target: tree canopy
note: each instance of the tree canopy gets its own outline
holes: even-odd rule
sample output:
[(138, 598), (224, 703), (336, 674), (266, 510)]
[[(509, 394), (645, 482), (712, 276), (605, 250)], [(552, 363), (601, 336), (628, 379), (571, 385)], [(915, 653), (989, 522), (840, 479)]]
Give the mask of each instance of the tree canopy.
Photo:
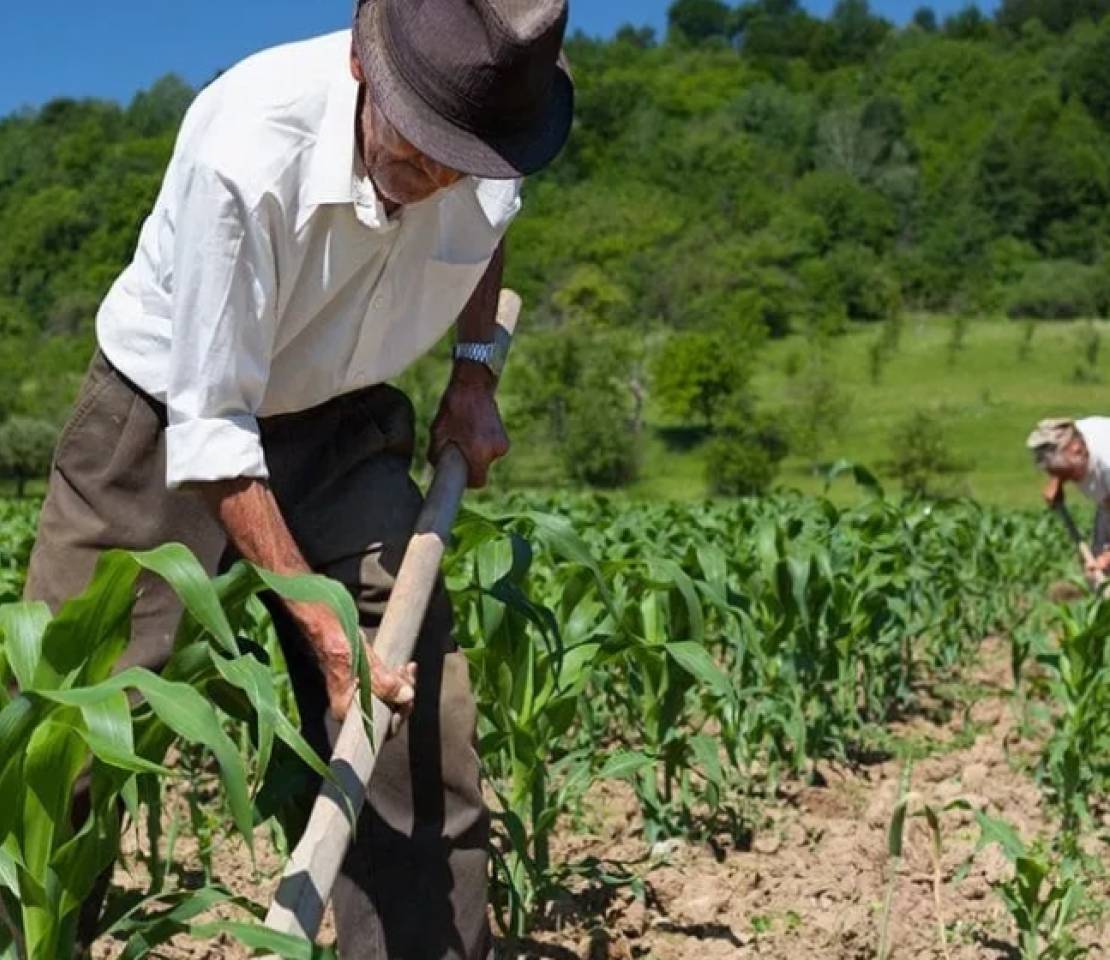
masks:
[(0, 474), (15, 480), (17, 497), (23, 497), (28, 480), (45, 477), (49, 469), (57, 433), (51, 424), (38, 420), (16, 416), (0, 426)]
[[(1110, 0), (1005, 0), (993, 18), (972, 7), (944, 20), (924, 5), (902, 29), (876, 15), (865, 0), (839, 0), (826, 20), (813, 17), (795, 0), (676, 0), (665, 39), (631, 24), (606, 41), (574, 35), (566, 45), (578, 86), (575, 132), (558, 162), (527, 184), (524, 211), (510, 234), (508, 281), (526, 297), (532, 327), (575, 339), (575, 346), (536, 361), (543, 389), (519, 400), (561, 436), (575, 411), (558, 399), (574, 384), (592, 382), (591, 342), (613, 343), (601, 379), (633, 406), (613, 419), (613, 431), (640, 419), (645, 371), (675, 370), (653, 358), (678, 333), (677, 352), (730, 329), (729, 350), (752, 353), (765, 338), (797, 332), (834, 336), (850, 323), (885, 323), (904, 310), (956, 310), (1048, 318), (1110, 314), (1110, 18)], [(96, 305), (131, 255), (142, 221), (153, 204), (181, 117), (193, 91), (169, 76), (124, 105), (62, 99), (0, 120), (0, 421), (21, 413), (58, 420), (90, 351)], [(712, 419), (710, 400), (686, 404), (693, 421)], [(693, 396), (698, 384), (662, 383), (664, 395)], [(705, 365), (682, 363), (705, 381)]]

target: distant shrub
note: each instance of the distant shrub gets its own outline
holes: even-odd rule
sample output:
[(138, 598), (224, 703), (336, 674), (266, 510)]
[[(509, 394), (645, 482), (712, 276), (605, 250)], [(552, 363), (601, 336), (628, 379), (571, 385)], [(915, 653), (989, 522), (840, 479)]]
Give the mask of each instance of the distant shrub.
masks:
[(751, 361), (738, 340), (724, 331), (705, 332), (696, 331), (672, 334), (656, 356), (652, 372), (654, 391), (663, 409), (672, 416), (687, 421), (698, 420), (711, 430), (720, 411), (730, 398), (745, 390), (751, 373)]
[(862, 185), (849, 173), (837, 170), (826, 170), (809, 173), (799, 181), (796, 190), (797, 198), (805, 211), (820, 218), (825, 226), (831, 243), (860, 245), (875, 250), (881, 250), (887, 245), (896, 228), (895, 211), (883, 195)]
[(901, 309), (901, 290), (899, 282), (891, 269), (868, 248), (856, 245), (842, 245), (834, 250), (828, 259), (840, 279), (841, 294), (847, 315), (852, 319), (864, 321), (886, 320), (898, 315)]
[(1099, 360), (1101, 351), (1101, 336), (1093, 322), (1088, 322), (1079, 333), (1079, 340), (1078, 361), (1073, 369), (1072, 381), (1079, 384), (1096, 384), (1102, 382)]
[(847, 329), (848, 309), (844, 298), (842, 280), (834, 265), (823, 258), (812, 258), (800, 263), (797, 268), (797, 277), (805, 294), (808, 332), (827, 336), (841, 334)]
[(868, 373), (871, 383), (876, 385), (881, 382), (883, 370), (891, 357), (899, 350), (903, 328), (903, 322), (901, 316), (895, 316), (881, 324), (879, 333), (867, 348)]
[(1047, 320), (1067, 320), (1095, 316), (1099, 311), (1100, 293), (1103, 281), (1098, 268), (1067, 260), (1059, 260), (1031, 264), (1009, 294), (1007, 311), (1010, 318), (1027, 318)]
[(808, 363), (788, 385), (791, 407), (787, 415), (791, 449), (804, 457), (815, 467), (820, 463), (822, 455), (830, 443), (839, 436), (851, 410), (851, 396), (846, 392), (829, 364), (823, 348), (816, 348)]
[(908, 493), (925, 496), (935, 496), (950, 492), (943, 480), (965, 472), (967, 467), (951, 451), (940, 420), (928, 411), (918, 410), (895, 427), (890, 436), (891, 460), (889, 470), (902, 484)]
[(1037, 327), (1035, 321), (1028, 319), (1022, 325), (1022, 330), (1018, 345), (1017, 354), (1019, 361), (1026, 362), (1031, 358), (1033, 343)]
[(15, 480), (18, 498), (24, 496), (26, 484), (29, 480), (46, 476), (50, 468), (57, 432), (52, 424), (39, 420), (23, 417), (14, 417), (0, 426), (0, 473)]
[(612, 344), (613, 350), (593, 357), (583, 370), (580, 381), (566, 408), (565, 432), (559, 447), (566, 474), (576, 482), (599, 488), (615, 488), (635, 481), (638, 470), (640, 445), (638, 429), (637, 397), (629, 378), (627, 358)]
[(966, 340), (970, 325), (970, 321), (966, 314), (961, 312), (954, 317), (951, 322), (949, 335), (945, 347), (948, 365), (953, 367), (959, 355), (965, 350)]
[(1096, 316), (1103, 318), (1110, 317), (1110, 257), (1104, 257), (1101, 262), (1095, 270), (1092, 280), (1092, 287), (1095, 304)]
[(869, 380), (874, 385), (881, 383), (883, 370), (888, 356), (883, 347), (883, 341), (880, 333), (867, 347), (867, 364)]
[(768, 490), (776, 477), (780, 462), (787, 454), (787, 444), (780, 430), (768, 420), (749, 421), (745, 416), (729, 417), (706, 447), (706, 474), (709, 488), (712, 493), (729, 496), (748, 496), (761, 494)]
[(567, 434), (560, 448), (566, 472), (577, 482), (600, 488), (616, 488), (630, 483), (636, 479), (639, 463), (639, 442), (627, 419), (618, 408), (615, 412), (612, 405), (596, 397), (585, 397), (572, 403), (567, 415)]

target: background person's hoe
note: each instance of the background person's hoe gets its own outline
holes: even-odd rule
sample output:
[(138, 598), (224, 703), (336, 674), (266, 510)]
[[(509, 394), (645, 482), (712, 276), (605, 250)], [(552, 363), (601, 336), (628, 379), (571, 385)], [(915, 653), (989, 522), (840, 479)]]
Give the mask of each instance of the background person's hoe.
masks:
[[(1062, 496), (1052, 502), (1051, 508), (1060, 518), (1078, 552), (1085, 571), (1089, 569), (1094, 565), (1095, 559), (1093, 552), (1074, 520)], [(1103, 589), (1107, 581), (1106, 575), (1100, 571), (1096, 570), (1089, 574), (1085, 572), (1085, 576), (1091, 588), (1097, 593)]]
[[(325, 783), (315, 803), (304, 834), (292, 854), (266, 918), (266, 925), (274, 930), (314, 940), (366, 796), (379, 748), (390, 732), (391, 710), (375, 698), (372, 707), (372, 731), (368, 731), (357, 701), (351, 706), (337, 740), (330, 765), (336, 783)], [(375, 650), (387, 666), (397, 668), (411, 660), (452, 525), (467, 484), (467, 463), (458, 449), (450, 445), (441, 454), (430, 490), (400, 568), (374, 644)], [(521, 307), (520, 296), (509, 290), (501, 291), (497, 322), (510, 336), (515, 328)]]

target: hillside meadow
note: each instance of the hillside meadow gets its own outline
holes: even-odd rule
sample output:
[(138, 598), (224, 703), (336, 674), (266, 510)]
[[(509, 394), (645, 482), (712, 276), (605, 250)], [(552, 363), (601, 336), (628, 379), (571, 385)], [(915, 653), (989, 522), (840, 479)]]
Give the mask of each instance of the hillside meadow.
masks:
[[(829, 363), (850, 404), (840, 435), (829, 439), (828, 459), (846, 458), (883, 472), (890, 455), (892, 430), (917, 410), (932, 413), (941, 422), (954, 455), (969, 468), (955, 489), (985, 503), (1018, 507), (1038, 506), (1040, 481), (1023, 443), (1037, 420), (1051, 416), (1110, 415), (1110, 375), (1093, 383), (1076, 377), (1092, 329), (1104, 343), (1099, 369), (1110, 374), (1110, 322), (1069, 322), (1037, 324), (1030, 342), (1024, 325), (1005, 320), (970, 321), (961, 348), (953, 350), (954, 317), (919, 315), (905, 319), (899, 348), (887, 362), (877, 383), (871, 380), (868, 353), (877, 333), (856, 327), (831, 345)], [(757, 373), (758, 390), (770, 402), (791, 403), (790, 379), (785, 373), (791, 357), (808, 349), (802, 337), (770, 344)], [(811, 492), (823, 485), (798, 457), (786, 460), (780, 482)]]
[[(870, 352), (882, 330), (858, 324), (820, 348), (846, 408), (840, 429), (828, 437), (820, 455), (821, 465), (844, 459), (869, 467), (895, 492), (900, 486), (890, 474), (891, 432), (920, 410), (936, 418), (961, 469), (947, 481), (951, 493), (968, 496), (987, 504), (1023, 508), (1038, 507), (1041, 481), (1023, 444), (1036, 421), (1049, 416), (1110, 415), (1110, 323), (1103, 321), (1036, 323), (1030, 339), (1029, 325), (1003, 319), (968, 320), (960, 347), (954, 350), (953, 331), (959, 322), (952, 316), (920, 314), (905, 318), (897, 349), (885, 360), (878, 382), (872, 378)], [(638, 496), (696, 499), (706, 495), (704, 441), (697, 435), (691, 438), (657, 412), (650, 419), (641, 474), (631, 492)], [(760, 354), (753, 379), (754, 390), (782, 422), (788, 423), (798, 403), (797, 372), (815, 349), (809, 337), (793, 336), (770, 342)], [(794, 453), (785, 459), (776, 484), (810, 493), (823, 493), (826, 481), (810, 460)], [(1097, 380), (1089, 383), (1081, 372), (1093, 331), (1100, 339)], [(859, 495), (853, 487), (840, 483), (831, 490), (834, 499), (852, 501)]]

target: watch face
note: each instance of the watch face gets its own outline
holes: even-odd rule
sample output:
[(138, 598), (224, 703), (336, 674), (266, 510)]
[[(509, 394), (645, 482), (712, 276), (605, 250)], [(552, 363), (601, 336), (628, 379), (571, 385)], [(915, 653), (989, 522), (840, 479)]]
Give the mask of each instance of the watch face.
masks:
[(501, 373), (505, 363), (506, 356), (504, 351), (498, 348), (496, 344), (490, 345), (488, 365), (494, 374), (499, 377)]

